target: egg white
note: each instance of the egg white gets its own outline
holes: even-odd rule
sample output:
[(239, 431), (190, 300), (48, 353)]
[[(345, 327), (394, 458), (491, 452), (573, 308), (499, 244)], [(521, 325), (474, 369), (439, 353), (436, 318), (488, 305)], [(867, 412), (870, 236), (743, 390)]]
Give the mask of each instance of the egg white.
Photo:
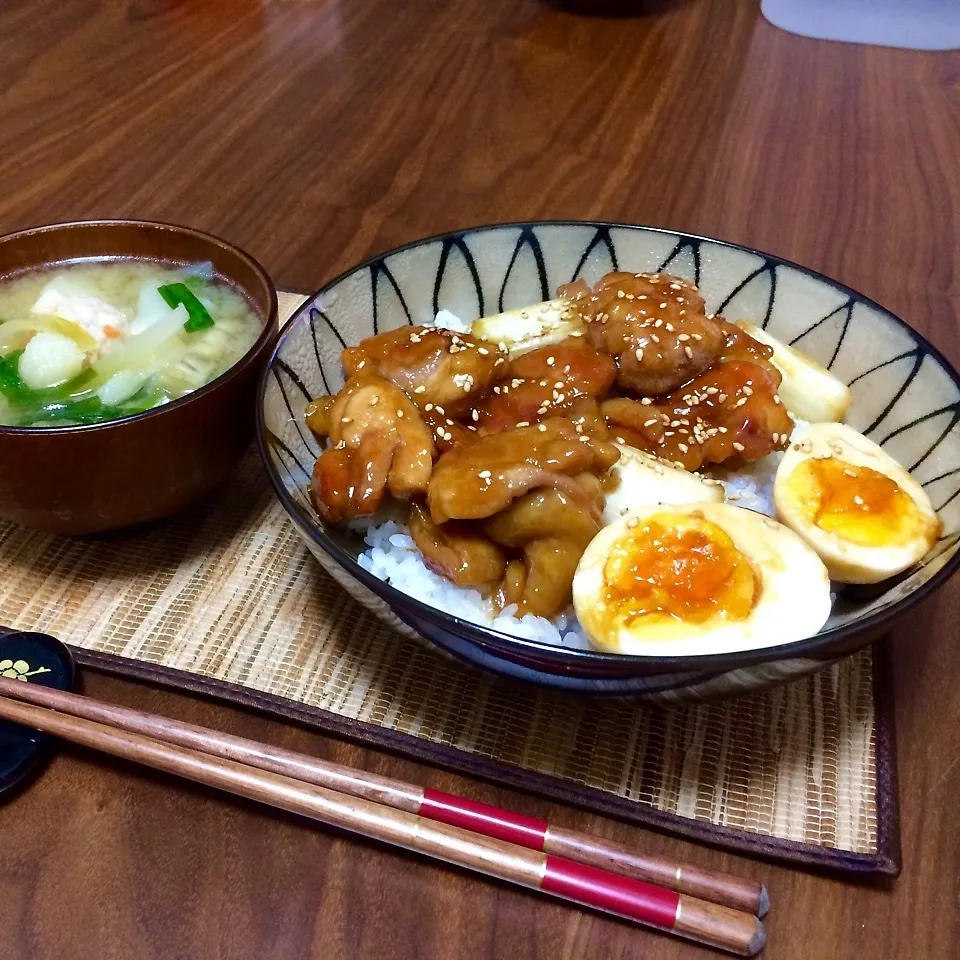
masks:
[[(941, 525), (928, 496), (916, 480), (878, 445), (846, 425), (837, 423), (817, 423), (796, 433), (778, 468), (774, 485), (774, 500), (778, 518), (803, 538), (822, 558), (834, 580), (849, 583), (876, 583), (895, 575), (917, 563), (931, 549), (940, 533)], [(833, 456), (858, 467), (867, 467), (889, 477), (913, 500), (919, 510), (922, 522), (914, 537), (904, 545), (872, 546), (855, 543), (835, 532), (823, 530), (810, 520), (789, 483), (790, 474), (805, 460)]]
[(712, 501), (723, 502), (725, 490), (719, 481), (708, 479), (625, 444), (615, 443), (622, 456), (608, 471), (608, 479), (605, 484), (610, 486), (605, 495), (603, 518), (608, 525), (632, 510), (659, 504), (680, 504)]
[[(831, 609), (831, 590), (827, 569), (814, 551), (797, 535), (776, 521), (749, 510), (713, 501), (690, 504), (640, 507), (603, 528), (588, 545), (580, 561), (573, 582), (573, 601), (580, 623), (595, 650), (642, 656), (693, 656), (735, 652), (783, 645), (815, 635), (827, 620)], [(640, 523), (664, 513), (697, 514), (722, 528), (748, 560), (758, 581), (754, 605), (746, 620), (730, 621), (717, 616), (699, 625), (678, 621), (626, 625), (604, 616), (604, 568), (610, 552), (619, 541), (632, 535), (631, 519), (636, 518)]]

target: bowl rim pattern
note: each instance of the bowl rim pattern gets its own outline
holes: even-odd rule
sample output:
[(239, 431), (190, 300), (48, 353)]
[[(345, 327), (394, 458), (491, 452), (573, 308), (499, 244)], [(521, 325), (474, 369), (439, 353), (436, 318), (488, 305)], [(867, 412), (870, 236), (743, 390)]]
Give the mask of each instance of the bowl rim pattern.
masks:
[(803, 640), (733, 652), (667, 656), (616, 654), (566, 647), (514, 636), (462, 619), (408, 595), (364, 569), (324, 529), (316, 518), (308, 517), (289, 493), (272, 459), (270, 447), (282, 449), (296, 461), (294, 453), (268, 429), (265, 417), (265, 392), (287, 338), (309, 313), (318, 298), (351, 276), (403, 252), (434, 243), (455, 242), (476, 234), (496, 230), (550, 227), (590, 227), (599, 230), (621, 229), (650, 232), (678, 238), (678, 250), (693, 243), (707, 243), (759, 257), (770, 267), (784, 266), (828, 285), (884, 315), (905, 330), (921, 350), (934, 358), (946, 372), (960, 394), (960, 374), (938, 348), (892, 311), (845, 284), (795, 262), (742, 244), (679, 230), (622, 222), (598, 220), (547, 219), (494, 223), (438, 233), (376, 253), (330, 279), (309, 296), (284, 326), (258, 382), (256, 433), (259, 451), (276, 496), (303, 537), (339, 566), (341, 570), (378, 596), (398, 617), (403, 609), (443, 630), (460, 635), (488, 651), (515, 651), (520, 655), (548, 657), (555, 667), (562, 659), (573, 673), (587, 667), (594, 676), (622, 674), (640, 670), (657, 673), (690, 670), (721, 670), (795, 658), (830, 659), (830, 650), (860, 633), (871, 638), (940, 588), (960, 568), (960, 548), (928, 579), (897, 601), (860, 619), (822, 631)]

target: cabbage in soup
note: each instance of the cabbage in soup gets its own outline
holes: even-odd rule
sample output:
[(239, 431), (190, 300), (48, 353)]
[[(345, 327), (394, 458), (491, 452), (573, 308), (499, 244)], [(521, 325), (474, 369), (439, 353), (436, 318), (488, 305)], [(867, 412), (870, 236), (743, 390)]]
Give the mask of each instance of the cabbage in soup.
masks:
[(186, 266), (161, 262), (128, 260), (84, 263), (45, 268), (0, 281), (0, 426), (60, 426), (98, 423), (144, 412), (193, 392), (223, 374), (251, 348), (262, 330), (259, 316), (241, 292), (214, 273), (210, 264)]

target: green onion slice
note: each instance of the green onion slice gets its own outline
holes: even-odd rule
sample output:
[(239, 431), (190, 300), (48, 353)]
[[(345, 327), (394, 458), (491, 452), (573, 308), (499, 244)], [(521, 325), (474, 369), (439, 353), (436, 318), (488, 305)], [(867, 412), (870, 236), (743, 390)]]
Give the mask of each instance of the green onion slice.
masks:
[(171, 309), (175, 309), (178, 305), (183, 304), (189, 315), (188, 321), (184, 323), (184, 330), (189, 333), (196, 332), (214, 326), (214, 321), (209, 312), (186, 284), (178, 282), (158, 287), (158, 292)]

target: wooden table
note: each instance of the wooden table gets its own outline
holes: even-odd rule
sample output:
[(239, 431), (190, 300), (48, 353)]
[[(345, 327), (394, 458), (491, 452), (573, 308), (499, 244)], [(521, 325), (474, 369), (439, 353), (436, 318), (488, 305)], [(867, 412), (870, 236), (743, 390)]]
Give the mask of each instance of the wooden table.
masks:
[[(183, 221), (225, 236), (252, 251), (281, 284), (310, 289), (374, 251), (441, 230), (505, 219), (560, 217), (620, 219), (704, 233), (760, 247), (831, 274), (903, 314), (958, 362), (956, 295), (960, 258), (960, 55), (915, 53), (808, 41), (779, 32), (761, 19), (757, 0), (684, 0), (646, 4), (647, 14), (606, 18), (573, 13), (557, 0), (7, 0), (0, 7), (0, 230), (68, 218), (125, 216)], [(0, 808), (0, 941), (4, 958), (252, 958), (660, 958), (709, 956), (707, 951), (396, 853), (76, 750), (64, 750), (30, 790)], [(447, 775), (223, 706), (89, 674), (89, 693), (496, 802), (676, 856), (765, 878), (774, 899), (766, 956), (777, 958), (950, 958), (960, 942), (960, 586), (958, 579), (898, 632), (895, 655), (905, 870), (896, 884), (869, 888), (737, 858)]]

